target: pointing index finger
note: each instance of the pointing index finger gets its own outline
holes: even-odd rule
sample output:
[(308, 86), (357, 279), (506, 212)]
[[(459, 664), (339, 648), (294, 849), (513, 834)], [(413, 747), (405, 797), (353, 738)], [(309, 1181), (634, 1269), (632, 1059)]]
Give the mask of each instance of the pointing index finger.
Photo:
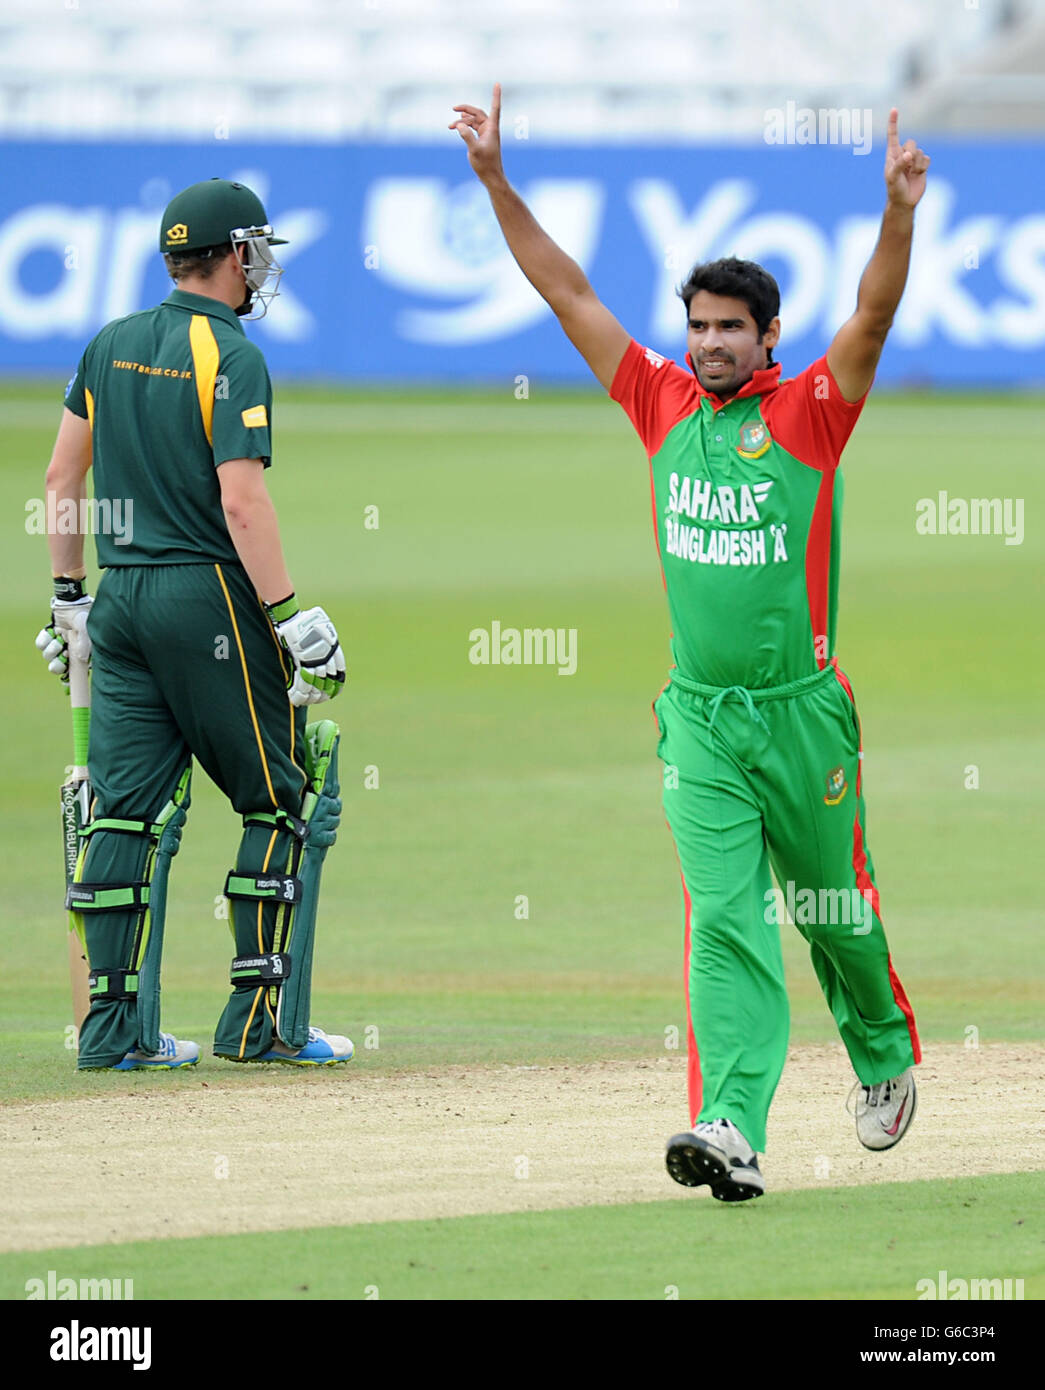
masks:
[(888, 127), (887, 140), (889, 149), (893, 150), (897, 149), (899, 145), (898, 134), (898, 109), (894, 107), (890, 111), (888, 122)]
[(493, 89), (491, 108), (491, 118), (495, 125), (499, 127), (501, 104), (501, 87), (500, 83), (495, 83)]

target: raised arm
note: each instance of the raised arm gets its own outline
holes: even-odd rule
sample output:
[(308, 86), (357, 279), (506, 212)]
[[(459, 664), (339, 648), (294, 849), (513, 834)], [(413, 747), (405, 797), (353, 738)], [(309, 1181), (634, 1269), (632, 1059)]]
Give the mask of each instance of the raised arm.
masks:
[(448, 128), (457, 129), (466, 144), (471, 167), (486, 189), (507, 244), (525, 276), (553, 310), (565, 332), (605, 389), (609, 389), (631, 337), (598, 298), (580, 267), (543, 230), (505, 177), (501, 156), (499, 127), (501, 96), (500, 84), (494, 85), (490, 115), (473, 105), (456, 105), (453, 110), (462, 114)]
[(858, 401), (870, 387), (885, 340), (902, 296), (908, 272), (915, 206), (925, 191), (929, 157), (909, 138), (901, 148), (897, 134), (898, 112), (894, 107), (889, 115), (885, 171), (887, 204), (882, 220), (878, 242), (860, 282), (856, 312), (839, 329), (828, 351), (827, 361), (846, 401)]

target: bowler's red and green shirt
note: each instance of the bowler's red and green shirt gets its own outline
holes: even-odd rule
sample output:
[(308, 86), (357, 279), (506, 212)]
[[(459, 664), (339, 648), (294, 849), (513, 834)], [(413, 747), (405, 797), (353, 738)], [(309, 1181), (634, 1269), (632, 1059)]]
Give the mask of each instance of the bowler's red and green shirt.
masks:
[(673, 660), (680, 674), (707, 685), (764, 688), (788, 683), (821, 670), (834, 656), (843, 483), (838, 461), (866, 401), (846, 402), (823, 356), (796, 377), (782, 382), (780, 364), (756, 372), (734, 397), (724, 402), (702, 388), (694, 373), (631, 341), (609, 391), (626, 411), (649, 454), (654, 525), (671, 618)]

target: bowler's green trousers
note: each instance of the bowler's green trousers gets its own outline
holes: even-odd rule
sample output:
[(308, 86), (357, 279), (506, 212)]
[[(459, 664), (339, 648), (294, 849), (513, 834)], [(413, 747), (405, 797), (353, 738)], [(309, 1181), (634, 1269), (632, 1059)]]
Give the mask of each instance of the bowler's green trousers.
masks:
[[(654, 705), (660, 732), (658, 752), (664, 763), (664, 807), (680, 861), (683, 885), (685, 971), (688, 1011), (688, 1075), (691, 1122), (725, 1117), (733, 1122), (757, 1151), (765, 1150), (767, 1115), (786, 1058), (789, 1018), (780, 944), (780, 924), (787, 920), (780, 898), (809, 944), (814, 968), (859, 1080), (866, 1085), (883, 1082), (921, 1059), (912, 1009), (891, 964), (865, 832), (859, 723), (848, 679), (833, 663), (806, 679), (767, 689), (704, 686), (675, 672)], [(771, 867), (782, 893), (774, 892)]]
[[(196, 759), (241, 815), (300, 814), (304, 784), (304, 710), (289, 705), (284, 653), (259, 599), (240, 565), (203, 563), (115, 567), (104, 574), (87, 625), (93, 648), (89, 771), (95, 795), (93, 818), (153, 822), (171, 797), (192, 757)], [(79, 1034), (79, 1068), (111, 1066), (139, 1044), (139, 1008), (133, 999), (95, 998)], [(215, 1052), (245, 1061), (266, 1051), (272, 1042), (274, 1020), (263, 988), (236, 986), (217, 1027)], [(81, 872), (82, 882), (116, 887), (141, 883), (153, 853), (146, 836), (101, 828), (90, 836)], [(143, 911), (127, 907), (83, 913), (89, 964), (96, 974), (125, 970), (136, 958), (143, 930)], [(234, 867), (245, 875), (286, 874), (293, 836), (273, 824), (245, 825)], [(238, 957), (271, 950), (277, 912), (276, 903), (233, 901), (232, 925)], [(213, 897), (198, 902), (198, 913), (213, 921)]]

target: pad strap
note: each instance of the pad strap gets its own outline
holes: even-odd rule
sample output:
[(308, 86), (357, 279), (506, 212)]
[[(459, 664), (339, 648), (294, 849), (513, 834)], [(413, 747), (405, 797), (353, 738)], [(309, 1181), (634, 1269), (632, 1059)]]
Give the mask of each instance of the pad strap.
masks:
[(111, 818), (100, 818), (91, 821), (79, 831), (80, 839), (86, 839), (99, 830), (115, 833), (131, 834), (146, 837), (153, 840), (158, 839), (164, 828), (164, 823), (150, 823), (142, 821)]
[(90, 970), (88, 978), (89, 991), (92, 1002), (98, 1000), (133, 1001), (137, 999), (139, 978), (138, 971), (122, 968), (104, 971), (100, 970)]
[(98, 831), (143, 836), (154, 842), (158, 842), (166, 828), (173, 822), (178, 832), (177, 839), (170, 849), (172, 855), (176, 853), (180, 839), (180, 826), (178, 812), (183, 811), (180, 821), (184, 821), (184, 812), (189, 802), (189, 786), (191, 778), (191, 764), (183, 772), (172, 798), (163, 808), (157, 822), (147, 822), (142, 820), (117, 818), (94, 818), (79, 831), (80, 839), (87, 839)]
[(281, 809), (271, 813), (263, 812), (251, 813), (242, 817), (244, 826), (255, 825), (261, 825), (287, 831), (299, 840), (305, 837), (307, 826), (305, 821)]
[(230, 980), (233, 985), (266, 985), (273, 982), (279, 982), (290, 977), (292, 970), (292, 963), (290, 955), (277, 953), (235, 958), (232, 962)]
[(64, 906), (73, 912), (96, 911), (109, 911), (126, 908), (142, 909), (148, 906), (150, 890), (148, 883), (139, 881), (131, 884), (117, 885), (97, 883), (74, 882), (68, 886)]
[(228, 874), (223, 894), (230, 899), (273, 901), (278, 903), (297, 904), (301, 897), (301, 879), (291, 875), (249, 875), (233, 870)]

